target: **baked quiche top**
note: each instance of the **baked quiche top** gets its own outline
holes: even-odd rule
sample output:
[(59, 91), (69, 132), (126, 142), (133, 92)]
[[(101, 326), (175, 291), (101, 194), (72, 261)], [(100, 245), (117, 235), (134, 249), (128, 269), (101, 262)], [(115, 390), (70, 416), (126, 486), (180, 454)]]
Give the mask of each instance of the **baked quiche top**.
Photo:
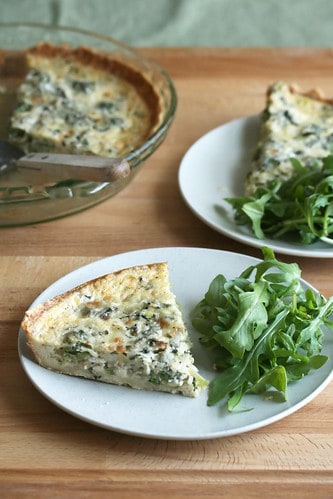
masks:
[(17, 92), (17, 103), (11, 117), (9, 139), (25, 151), (57, 152), (100, 155), (110, 157), (122, 157), (141, 145), (149, 137), (159, 124), (161, 104), (153, 87), (141, 73), (119, 60), (85, 47), (73, 48), (42, 43), (26, 51), (27, 72)]
[(103, 276), (81, 285), (26, 312), (22, 325), (29, 345), (41, 366), (63, 373), (121, 385), (127, 385), (133, 388), (178, 393), (191, 397), (196, 397), (208, 383), (200, 376), (194, 364), (189, 336), (174, 295), (171, 291), (167, 264), (165, 262), (133, 267)]

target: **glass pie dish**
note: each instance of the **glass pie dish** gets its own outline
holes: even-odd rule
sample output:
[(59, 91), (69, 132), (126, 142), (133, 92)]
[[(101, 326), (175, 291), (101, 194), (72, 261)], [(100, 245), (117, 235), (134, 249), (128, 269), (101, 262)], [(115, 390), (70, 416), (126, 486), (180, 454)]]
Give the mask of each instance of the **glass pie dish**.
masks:
[(0, 174), (0, 226), (13, 226), (41, 222), (69, 215), (88, 208), (109, 198), (125, 188), (138, 172), (147, 158), (151, 156), (164, 140), (175, 115), (177, 104), (177, 96), (172, 80), (166, 71), (153, 61), (144, 57), (132, 48), (111, 38), (77, 29), (36, 24), (0, 24), (0, 139), (7, 139), (10, 118), (15, 107), (18, 88), (24, 77), (22, 66), (18, 62), (26, 50), (43, 42), (58, 46), (68, 46), (72, 48), (86, 47), (117, 61), (139, 74), (153, 88), (159, 102), (158, 120), (145, 139), (126, 152), (125, 158), (130, 166), (130, 175), (112, 182), (99, 182), (72, 180), (55, 180), (54, 182), (40, 185), (33, 173), (30, 179), (16, 168), (7, 175)]

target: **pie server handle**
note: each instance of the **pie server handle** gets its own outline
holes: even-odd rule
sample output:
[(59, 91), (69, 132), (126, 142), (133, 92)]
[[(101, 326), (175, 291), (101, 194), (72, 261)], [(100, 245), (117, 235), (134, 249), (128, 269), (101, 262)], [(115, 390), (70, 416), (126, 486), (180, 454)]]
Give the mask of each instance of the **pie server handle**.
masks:
[(45, 181), (49, 179), (56, 180), (72, 179), (85, 181), (104, 182), (112, 182), (128, 176), (130, 172), (130, 165), (126, 160), (122, 159), (104, 157), (88, 155), (41, 153), (30, 153), (15, 160), (15, 164), (18, 168), (41, 173), (41, 180)]

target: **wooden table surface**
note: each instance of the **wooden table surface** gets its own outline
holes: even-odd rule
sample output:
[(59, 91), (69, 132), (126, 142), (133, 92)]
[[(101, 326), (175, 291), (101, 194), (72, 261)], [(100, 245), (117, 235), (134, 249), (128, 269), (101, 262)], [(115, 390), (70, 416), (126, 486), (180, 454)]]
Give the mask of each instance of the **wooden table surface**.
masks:
[[(0, 229), (0, 357), (0, 496), (5, 498), (18, 497), (119, 497), (123, 498), (158, 497), (264, 497), (333, 498), (333, 384), (329, 385), (318, 397), (299, 411), (276, 423), (251, 432), (220, 439), (192, 441), (169, 441), (140, 438), (101, 429), (79, 420), (57, 408), (37, 391), (23, 372), (17, 353), (18, 330), (24, 311), (41, 291), (62, 275), (87, 263), (103, 257), (136, 249), (166, 246), (204, 247), (228, 250), (260, 257), (261, 251), (236, 242), (212, 230), (194, 216), (184, 203), (178, 190), (177, 175), (180, 161), (189, 146), (207, 131), (229, 120), (259, 112), (263, 108), (266, 86), (276, 78), (299, 83), (305, 90), (319, 85), (331, 98), (333, 94), (333, 50), (283, 49), (146, 49), (145, 53), (160, 63), (172, 76), (178, 93), (179, 103), (175, 121), (166, 140), (160, 148), (145, 164), (141, 172), (125, 190), (99, 205), (61, 220), (21, 227)], [(285, 261), (298, 261), (304, 277), (326, 296), (333, 295), (333, 259), (301, 258), (277, 255)]]

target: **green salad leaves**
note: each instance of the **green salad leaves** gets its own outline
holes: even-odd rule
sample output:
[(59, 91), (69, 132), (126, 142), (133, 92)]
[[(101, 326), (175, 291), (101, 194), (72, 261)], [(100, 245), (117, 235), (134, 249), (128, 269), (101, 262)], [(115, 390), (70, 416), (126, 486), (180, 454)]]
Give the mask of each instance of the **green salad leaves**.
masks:
[(325, 157), (320, 166), (315, 162), (310, 166), (304, 167), (296, 158), (291, 158), (291, 162), (294, 168), (294, 175), (288, 180), (283, 182), (278, 180), (271, 181), (267, 187), (258, 187), (253, 196), (245, 197), (226, 198), (225, 201), (231, 205), (235, 211), (235, 220), (237, 224), (250, 226), (258, 239), (263, 239), (268, 236), (277, 239), (291, 237), (295, 240), (304, 244), (311, 244), (319, 240), (333, 245), (333, 155)]
[(320, 368), (327, 360), (327, 356), (321, 354), (324, 325), (333, 331), (333, 324), (330, 317), (333, 311), (333, 298), (325, 299), (321, 294), (309, 289), (302, 289), (300, 267), (295, 263), (289, 264), (278, 261), (270, 248), (262, 247), (264, 260), (246, 269), (236, 278), (228, 280), (221, 274), (216, 276), (202, 300), (198, 303), (193, 312), (192, 324), (201, 334), (201, 342), (215, 353), (215, 367), (218, 373), (210, 384), (208, 398), (208, 405), (213, 405), (228, 396), (228, 408), (231, 412), (239, 405), (244, 394), (267, 392), (270, 396), (279, 395), (282, 400), (286, 400), (288, 383), (299, 380), (312, 370)]

